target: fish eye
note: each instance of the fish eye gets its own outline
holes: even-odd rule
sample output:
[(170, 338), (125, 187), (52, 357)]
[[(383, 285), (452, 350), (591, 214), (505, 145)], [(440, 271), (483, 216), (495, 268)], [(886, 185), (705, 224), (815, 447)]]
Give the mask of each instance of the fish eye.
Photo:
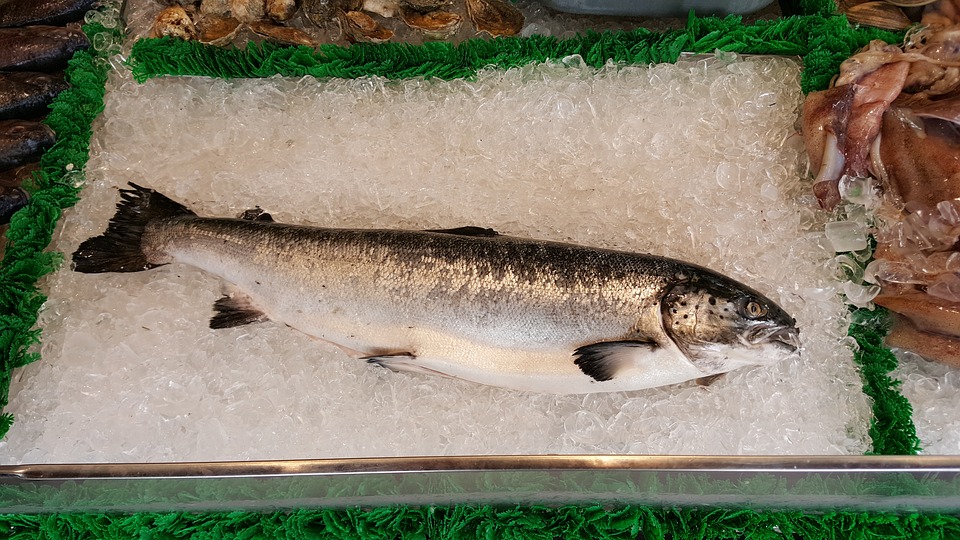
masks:
[(766, 307), (765, 307), (755, 300), (749, 300), (742, 304), (741, 312), (745, 316), (752, 319), (755, 319), (766, 315), (767, 311)]

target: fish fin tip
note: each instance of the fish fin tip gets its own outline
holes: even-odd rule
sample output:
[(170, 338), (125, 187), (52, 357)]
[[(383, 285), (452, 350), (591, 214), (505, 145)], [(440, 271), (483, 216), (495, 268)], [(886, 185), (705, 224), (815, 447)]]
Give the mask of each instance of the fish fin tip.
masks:
[(613, 341), (595, 343), (579, 347), (575, 351), (573, 355), (577, 357), (574, 362), (584, 374), (599, 382), (612, 380), (623, 367), (633, 362), (632, 354), (639, 348), (650, 350), (657, 347), (656, 343), (641, 341)]
[(458, 378), (446, 373), (429, 368), (418, 362), (416, 354), (409, 352), (396, 352), (394, 353), (380, 354), (362, 357), (360, 358), (370, 364), (374, 364), (396, 373), (414, 373), (451, 378)]
[(502, 236), (497, 231), (491, 228), (487, 228), (476, 226), (464, 226), (466, 227), (461, 227), (446, 229), (432, 229), (425, 231), (428, 232), (463, 236), (478, 237), (493, 237)]
[(726, 373), (719, 373), (698, 378), (695, 380), (696, 384), (702, 387), (707, 387), (711, 385), (726, 375)]
[(267, 315), (255, 306), (249, 297), (235, 293), (223, 296), (214, 303), (214, 309), (217, 313), (210, 319), (210, 329), (220, 329), (236, 327), (268, 320)]
[(181, 215), (195, 215), (191, 210), (155, 191), (130, 182), (131, 189), (121, 189), (116, 213), (111, 219), (106, 230), (102, 235), (85, 240), (72, 255), (72, 266), (75, 271), (83, 273), (123, 272), (137, 272), (163, 265), (150, 262), (141, 248), (141, 240), (147, 225), (153, 220)]

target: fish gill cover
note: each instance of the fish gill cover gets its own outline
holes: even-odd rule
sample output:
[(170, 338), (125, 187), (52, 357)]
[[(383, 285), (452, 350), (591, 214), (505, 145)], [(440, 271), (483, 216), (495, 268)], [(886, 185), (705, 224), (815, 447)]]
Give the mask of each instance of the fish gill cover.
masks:
[[(898, 43), (903, 35), (879, 30), (851, 28), (844, 17), (833, 16), (834, 4), (830, 1), (782, 2), (787, 18), (744, 25), (741, 17), (690, 17), (685, 29), (658, 33), (643, 29), (627, 32), (590, 33), (567, 39), (540, 36), (489, 40), (475, 39), (456, 45), (441, 42), (415, 46), (396, 44), (309, 47), (282, 47), (267, 43), (226, 49), (168, 38), (139, 40), (133, 47), (129, 63), (138, 82), (161, 75), (197, 75), (227, 78), (281, 75), (350, 78), (373, 75), (394, 79), (409, 77), (469, 78), (485, 66), (505, 68), (578, 54), (590, 65), (598, 67), (608, 62), (641, 64), (677, 61), (682, 52), (709, 53), (720, 51), (754, 54), (802, 55), (805, 67), (800, 84), (805, 92), (826, 87), (842, 61), (873, 38)], [(97, 23), (84, 26), (94, 45), (94, 51), (77, 53), (66, 74), (73, 87), (58, 98), (47, 121), (58, 133), (60, 140), (42, 159), (42, 170), (31, 190), (34, 196), (29, 206), (15, 216), (8, 234), (10, 244), (0, 267), (0, 409), (7, 404), (11, 371), (40, 357), (30, 348), (39, 341), (40, 330), (36, 328), (37, 314), (45, 299), (35, 282), (62, 262), (61, 255), (45, 252), (62, 209), (76, 203), (88, 154), (92, 122), (103, 108), (103, 93), (113, 44), (122, 39), (120, 30)], [(861, 344), (855, 358), (862, 367), (864, 392), (874, 399), (873, 454), (916, 454), (919, 444), (911, 417), (911, 409), (888, 374), (897, 365), (889, 350), (878, 345), (885, 331), (881, 324), (853, 325), (850, 333)], [(0, 437), (4, 437), (14, 418), (7, 413), (0, 415)], [(108, 4), (103, 10), (118, 14), (118, 7)]]

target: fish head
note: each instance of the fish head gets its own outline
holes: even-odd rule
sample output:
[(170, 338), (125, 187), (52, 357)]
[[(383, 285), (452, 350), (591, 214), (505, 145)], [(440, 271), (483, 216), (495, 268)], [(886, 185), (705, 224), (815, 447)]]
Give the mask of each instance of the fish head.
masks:
[(721, 373), (747, 365), (772, 364), (796, 353), (800, 345), (796, 321), (774, 302), (755, 290), (721, 276), (705, 276), (686, 280), (670, 288), (661, 301), (661, 315), (664, 331), (690, 360), (705, 372)]

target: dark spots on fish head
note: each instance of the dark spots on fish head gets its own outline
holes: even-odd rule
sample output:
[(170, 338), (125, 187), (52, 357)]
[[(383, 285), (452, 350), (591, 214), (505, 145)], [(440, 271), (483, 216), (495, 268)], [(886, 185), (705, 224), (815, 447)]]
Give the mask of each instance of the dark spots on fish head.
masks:
[(261, 285), (261, 282), (260, 281), (256, 281), (255, 279), (255, 284), (257, 285)]

